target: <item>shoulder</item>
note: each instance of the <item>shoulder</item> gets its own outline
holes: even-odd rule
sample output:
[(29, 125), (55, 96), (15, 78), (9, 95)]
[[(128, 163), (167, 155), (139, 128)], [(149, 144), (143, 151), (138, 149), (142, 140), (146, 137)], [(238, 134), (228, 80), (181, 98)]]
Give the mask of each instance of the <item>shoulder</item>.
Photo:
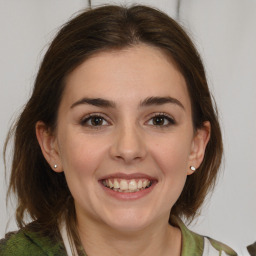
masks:
[(37, 245), (36, 241), (35, 241), (28, 236), (27, 236), (25, 232), (21, 230), (19, 230), (19, 231), (6, 234), (5, 238), (1, 240), (0, 241), (0, 255), (11, 255), (15, 256), (22, 255), (44, 255), (44, 251), (41, 247)]
[(206, 246), (206, 242), (208, 245), (207, 251), (204, 247), (205, 250), (206, 251), (219, 252), (219, 255), (226, 256), (238, 256), (238, 254), (231, 248), (227, 245), (223, 243), (213, 239), (209, 237), (204, 237), (204, 246), (205, 248)]
[(31, 256), (29, 255), (46, 256), (65, 255), (65, 249), (64, 251), (61, 243), (54, 242), (48, 237), (35, 232), (28, 230), (22, 229), (18, 231), (6, 234), (5, 238), (0, 240), (0, 255), (13, 256)]
[(205, 237), (205, 239), (208, 239), (210, 243), (210, 244), (213, 248), (219, 252), (223, 252), (223, 255), (237, 256), (238, 254), (231, 248), (227, 245), (223, 243), (213, 239), (209, 237)]
[(249, 254), (253, 256), (254, 255), (256, 255), (256, 242), (252, 244), (248, 246), (247, 245), (247, 249), (249, 253)]
[(180, 219), (176, 218), (173, 219), (174, 225), (175, 225), (179, 227), (182, 233), (182, 256), (196, 255), (205, 256), (203, 255), (230, 256), (236, 256), (238, 255), (235, 251), (225, 244), (211, 238), (204, 236), (198, 234), (188, 229), (185, 225)]

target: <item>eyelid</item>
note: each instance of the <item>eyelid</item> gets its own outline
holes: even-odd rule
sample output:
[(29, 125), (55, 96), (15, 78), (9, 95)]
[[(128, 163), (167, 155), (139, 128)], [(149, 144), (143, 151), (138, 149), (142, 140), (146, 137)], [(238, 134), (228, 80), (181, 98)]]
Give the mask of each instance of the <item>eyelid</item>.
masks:
[(110, 120), (105, 114), (97, 112), (93, 113), (90, 113), (82, 117), (79, 122), (82, 126), (86, 126), (86, 122), (91, 118), (95, 117), (99, 117), (106, 121), (109, 124), (105, 125), (101, 125), (97, 126), (87, 125), (87, 127), (99, 128), (103, 126), (111, 125), (111, 121)]
[[(96, 112), (94, 113), (90, 113), (84, 116), (80, 119), (79, 123), (83, 126), (95, 129), (99, 129), (103, 127), (104, 126), (112, 125), (110, 118), (103, 113)], [(147, 116), (147, 121), (144, 123), (147, 124), (155, 117), (161, 117), (165, 118), (168, 122), (168, 124), (160, 125), (155, 125), (151, 124), (150, 126), (154, 126), (157, 128), (164, 128), (168, 127), (177, 123), (174, 117), (171, 115), (164, 112), (154, 112), (156, 113), (151, 113), (151, 114)], [(99, 117), (103, 119), (103, 120), (107, 122), (107, 124), (99, 125), (100, 126), (95, 126), (87, 124), (85, 123), (88, 122), (92, 117)]]
[(147, 123), (155, 117), (160, 117), (158, 116), (166, 118), (169, 122), (167, 125), (151, 125), (153, 126), (161, 128), (169, 127), (171, 125), (175, 125), (177, 123), (174, 117), (169, 114), (162, 112), (156, 112), (158, 113), (154, 113), (149, 116), (148, 116), (147, 120), (149, 120), (145, 123)]

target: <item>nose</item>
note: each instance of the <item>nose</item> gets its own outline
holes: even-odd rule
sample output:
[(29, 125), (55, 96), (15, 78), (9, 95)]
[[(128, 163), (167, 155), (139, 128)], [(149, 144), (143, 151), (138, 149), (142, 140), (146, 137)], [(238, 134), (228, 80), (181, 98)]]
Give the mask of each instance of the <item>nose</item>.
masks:
[(129, 164), (140, 161), (144, 159), (146, 155), (146, 147), (142, 132), (139, 128), (130, 124), (124, 124), (115, 131), (113, 142), (110, 151), (111, 157), (115, 159), (116, 160), (122, 161), (127, 164)]

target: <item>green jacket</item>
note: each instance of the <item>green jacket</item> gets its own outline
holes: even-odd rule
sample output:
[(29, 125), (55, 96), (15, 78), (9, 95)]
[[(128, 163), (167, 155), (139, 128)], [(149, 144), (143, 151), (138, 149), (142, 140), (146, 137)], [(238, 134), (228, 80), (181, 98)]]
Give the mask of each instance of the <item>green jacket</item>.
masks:
[[(63, 256), (67, 255), (65, 250), (64, 245), (61, 239), (59, 239), (59, 242), (51, 240), (47, 237), (31, 231), (21, 229), (16, 232), (8, 233), (4, 239), (0, 240), (0, 256), (29, 256), (33, 255), (38, 256)], [(204, 248), (204, 236), (199, 235), (187, 229), (185, 225), (178, 219), (175, 224), (181, 229), (182, 235), (182, 256), (202, 256)], [(234, 256), (238, 256), (232, 249), (225, 245), (212, 239), (208, 238), (213, 248), (218, 252), (216, 256), (225, 255)], [(223, 251), (226, 254), (222, 254)]]

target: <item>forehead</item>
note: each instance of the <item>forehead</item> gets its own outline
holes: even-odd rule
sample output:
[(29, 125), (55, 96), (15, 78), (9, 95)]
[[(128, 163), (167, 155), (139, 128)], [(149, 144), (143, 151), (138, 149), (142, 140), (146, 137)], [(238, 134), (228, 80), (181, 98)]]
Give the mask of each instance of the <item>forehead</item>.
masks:
[(158, 48), (146, 45), (138, 45), (132, 47), (119, 50), (115, 50), (98, 53), (86, 60), (79, 66), (67, 77), (64, 95), (64, 99), (71, 102), (78, 99), (83, 96), (105, 98), (116, 101), (128, 101), (141, 100), (146, 97), (159, 96), (166, 96), (175, 97), (183, 101), (184, 105), (190, 105), (190, 101), (185, 80), (174, 61), (164, 52)]

